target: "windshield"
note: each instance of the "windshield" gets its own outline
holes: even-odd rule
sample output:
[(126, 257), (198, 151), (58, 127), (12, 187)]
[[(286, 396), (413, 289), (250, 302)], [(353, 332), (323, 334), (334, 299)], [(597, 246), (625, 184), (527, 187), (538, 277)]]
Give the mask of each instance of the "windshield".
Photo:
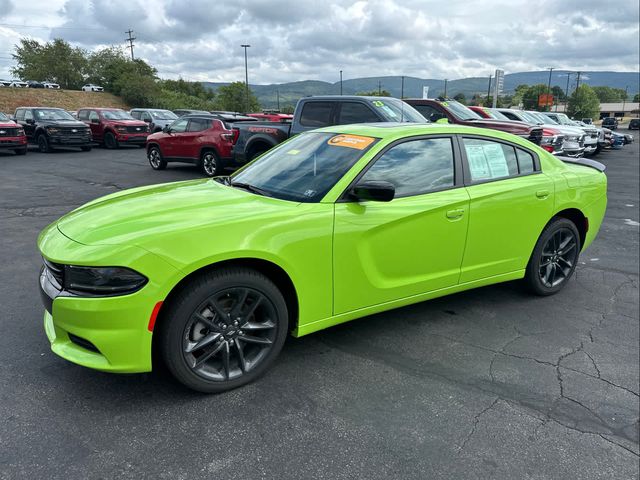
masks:
[(128, 113), (123, 110), (106, 110), (102, 111), (102, 115), (105, 119), (112, 120), (134, 120), (132, 116)]
[(356, 135), (319, 132), (310, 132), (301, 134), (269, 151), (244, 169), (231, 177), (231, 185), (281, 199), (302, 202), (319, 202), (342, 176), (377, 142), (376, 138)]
[(557, 123), (561, 124), (562, 125), (574, 125), (574, 122), (570, 120), (568, 116), (562, 113), (556, 113), (557, 119)]
[(439, 102), (441, 103), (439, 104), (446, 108), (453, 113), (454, 116), (461, 120), (470, 120), (481, 119), (482, 117), (475, 112), (464, 105), (456, 101), (451, 100)]
[(420, 113), (411, 106), (405, 102), (394, 98), (383, 98), (385, 99), (370, 100), (370, 104), (389, 122), (429, 123)]
[(150, 113), (154, 119), (165, 120), (173, 120), (178, 118), (178, 116), (172, 112), (167, 110), (151, 110)]
[(35, 112), (35, 117), (39, 120), (71, 120), (75, 121), (76, 119), (64, 110), (52, 109), (36, 109)]
[(9, 117), (4, 114), (5, 113), (0, 112), (0, 120), (9, 120)]
[(503, 120), (512, 121), (512, 120), (508, 118), (508, 117), (497, 110), (495, 110), (487, 108), (483, 108), (483, 111), (490, 116), (490, 118), (499, 120)]
[(548, 124), (555, 125), (559, 123), (555, 121), (555, 120), (548, 116), (538, 112), (532, 111), (528, 111), (530, 112), (524, 112), (526, 113), (533, 118), (537, 120), (537, 123), (544, 124)]

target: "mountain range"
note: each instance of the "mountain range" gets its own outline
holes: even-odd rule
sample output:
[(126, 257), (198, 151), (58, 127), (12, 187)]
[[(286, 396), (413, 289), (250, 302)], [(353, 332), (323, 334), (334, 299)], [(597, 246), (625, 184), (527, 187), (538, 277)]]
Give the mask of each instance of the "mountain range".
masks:
[[(385, 90), (395, 97), (422, 97), (423, 86), (429, 86), (429, 97), (436, 97), (444, 94), (444, 79), (426, 79), (404, 76), (404, 92), (402, 92), (402, 76), (385, 76), (348, 79), (342, 81), (342, 92), (346, 95), (372, 91)], [(258, 98), (263, 108), (276, 108), (279, 102), (280, 107), (295, 104), (299, 98), (312, 95), (340, 94), (340, 82), (333, 83), (315, 80), (307, 80), (286, 83), (262, 85), (256, 84), (249, 85)], [(631, 97), (640, 91), (640, 74), (636, 72), (583, 71), (580, 76), (580, 82), (593, 86), (605, 86), (624, 89), (626, 86)], [(460, 92), (469, 98), (475, 94), (486, 95), (490, 77), (472, 77), (447, 81), (447, 96), (452, 97)], [(506, 74), (504, 80), (504, 94), (512, 93), (518, 85), (548, 84), (549, 71), (532, 71)], [(568, 70), (553, 70), (551, 84), (566, 90)], [(204, 86), (214, 90), (229, 83), (202, 82)], [(577, 75), (573, 73), (570, 77), (569, 90), (575, 88)]]

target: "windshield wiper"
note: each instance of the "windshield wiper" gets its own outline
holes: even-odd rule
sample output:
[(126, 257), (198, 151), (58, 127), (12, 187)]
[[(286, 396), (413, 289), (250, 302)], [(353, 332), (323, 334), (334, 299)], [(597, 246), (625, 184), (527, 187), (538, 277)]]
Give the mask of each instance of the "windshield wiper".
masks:
[(253, 185), (246, 183), (229, 181), (229, 185), (236, 188), (240, 188), (259, 195), (270, 197), (271, 194), (264, 190), (260, 188)]

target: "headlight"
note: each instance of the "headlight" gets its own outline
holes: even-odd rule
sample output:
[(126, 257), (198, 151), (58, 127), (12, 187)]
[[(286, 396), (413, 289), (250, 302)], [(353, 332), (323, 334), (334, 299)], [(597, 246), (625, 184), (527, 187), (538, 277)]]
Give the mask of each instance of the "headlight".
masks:
[(543, 136), (541, 141), (541, 145), (553, 145), (558, 139), (558, 137), (556, 136)]
[(92, 267), (70, 266), (66, 265), (64, 271), (64, 289), (72, 293), (85, 294), (100, 296), (122, 295), (132, 293), (143, 287), (147, 282), (147, 278), (140, 274), (130, 269), (122, 267)]
[(120, 126), (115, 128), (119, 133), (125, 133), (127, 132), (127, 128), (125, 127)]
[(574, 136), (570, 135), (568, 136), (566, 136), (565, 140), (571, 142), (577, 142), (579, 141), (579, 137), (578, 136)]
[(51, 134), (54, 134), (59, 132), (59, 129), (55, 127), (46, 127), (47, 132)]

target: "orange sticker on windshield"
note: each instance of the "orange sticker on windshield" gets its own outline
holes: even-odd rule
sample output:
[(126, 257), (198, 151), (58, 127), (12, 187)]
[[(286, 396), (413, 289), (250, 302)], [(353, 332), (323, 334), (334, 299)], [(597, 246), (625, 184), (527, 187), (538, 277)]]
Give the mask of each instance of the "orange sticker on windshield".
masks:
[(352, 148), (360, 150), (363, 150), (373, 143), (376, 138), (354, 135), (337, 135), (328, 140), (328, 144), (334, 146), (338, 146)]

